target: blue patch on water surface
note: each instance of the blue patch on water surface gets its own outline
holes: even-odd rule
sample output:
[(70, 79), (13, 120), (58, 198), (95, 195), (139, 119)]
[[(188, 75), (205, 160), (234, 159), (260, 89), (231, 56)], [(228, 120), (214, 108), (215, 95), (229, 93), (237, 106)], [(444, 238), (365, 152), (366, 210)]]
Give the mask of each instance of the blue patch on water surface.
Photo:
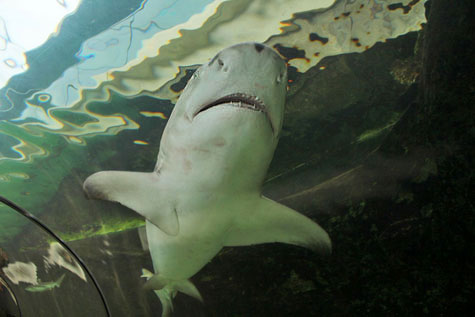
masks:
[(203, 0), (199, 1), (189, 0), (184, 1), (174, 1), (173, 0), (174, 4), (168, 8), (161, 10), (157, 17), (159, 17), (159, 22), (157, 23), (160, 28), (167, 29), (172, 27), (178, 24), (188, 21), (191, 16), (199, 12), (202, 12), (204, 7), (214, 1), (210, 0)]
[(82, 43), (87, 39), (105, 30), (118, 21), (126, 17), (139, 8), (143, 0), (117, 0), (113, 3), (107, 0), (83, 0), (75, 13), (67, 17), (62, 21), (60, 30), (55, 36), (51, 36), (46, 43), (35, 49), (25, 53), (29, 67), (27, 71), (11, 78), (7, 86), (0, 89), (0, 119), (9, 119), (17, 117), (26, 106), (21, 102), (11, 102), (10, 98), (13, 93), (22, 94), (25, 99), (29, 97), (34, 93), (47, 87), (55, 80), (69, 67), (81, 61), (73, 55), (79, 50)]
[[(43, 45), (26, 53), (29, 69), (25, 72), (15, 76), (9, 81), (8, 85), (0, 90), (0, 119), (9, 120), (18, 117), (27, 105), (23, 102), (36, 92), (44, 89), (61, 76), (63, 72), (74, 64), (83, 63), (85, 68), (93, 68), (101, 66), (109, 68), (108, 62), (118, 60), (122, 63), (126, 63), (129, 58), (142, 47), (142, 41), (153, 36), (157, 31), (168, 29), (186, 21), (193, 15), (201, 12), (213, 0), (186, 0), (150, 1), (126, 0), (114, 1), (113, 5), (108, 1), (100, 1), (84, 0), (75, 13), (65, 18), (57, 35), (53, 36)], [(150, 21), (150, 12), (157, 12), (156, 16)], [(101, 41), (101, 37), (110, 37), (107, 41)], [(20, 95), (20, 99), (11, 97)], [(127, 50), (120, 49), (125, 46)]]

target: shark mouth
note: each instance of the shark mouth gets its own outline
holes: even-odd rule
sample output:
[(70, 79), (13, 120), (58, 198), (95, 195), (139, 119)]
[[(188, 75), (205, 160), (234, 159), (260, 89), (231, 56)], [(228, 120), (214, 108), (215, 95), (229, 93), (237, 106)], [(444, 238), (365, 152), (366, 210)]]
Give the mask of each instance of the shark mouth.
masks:
[(218, 105), (225, 105), (239, 108), (248, 109), (255, 111), (264, 113), (269, 121), (271, 125), (272, 130), (274, 130), (270, 116), (264, 103), (256, 96), (249, 95), (242, 93), (235, 93), (220, 98), (206, 105), (199, 109), (195, 116), (199, 115), (198, 114)]

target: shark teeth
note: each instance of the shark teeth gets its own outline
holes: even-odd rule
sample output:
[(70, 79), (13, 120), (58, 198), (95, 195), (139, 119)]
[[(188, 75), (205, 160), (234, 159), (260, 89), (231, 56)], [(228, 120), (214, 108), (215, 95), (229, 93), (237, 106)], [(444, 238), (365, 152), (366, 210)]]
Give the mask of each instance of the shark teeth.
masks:
[(265, 113), (267, 113), (264, 103), (256, 96), (249, 95), (242, 93), (234, 93), (236, 94), (231, 94), (220, 98), (206, 105), (200, 109), (196, 114), (197, 114), (215, 106), (223, 104), (227, 104), (236, 107), (248, 109)]
[(227, 95), (216, 100), (199, 108), (193, 117), (196, 117), (200, 113), (205, 111), (215, 106), (226, 104), (226, 105), (239, 108), (248, 109), (255, 111), (264, 113), (270, 124), (273, 133), (275, 133), (275, 129), (269, 113), (263, 101), (260, 100), (259, 97), (242, 93), (236, 93)]

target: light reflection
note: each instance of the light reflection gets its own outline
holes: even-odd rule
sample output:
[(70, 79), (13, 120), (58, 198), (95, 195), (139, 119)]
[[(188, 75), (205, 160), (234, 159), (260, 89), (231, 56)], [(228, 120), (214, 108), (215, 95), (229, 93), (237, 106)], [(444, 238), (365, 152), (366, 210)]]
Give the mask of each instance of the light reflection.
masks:
[(59, 4), (64, 7), (67, 7), (66, 1), (64, 0), (56, 0), (58, 4)]
[(0, 88), (4, 86), (11, 77), (27, 69), (27, 62), (23, 53), (39, 46), (45, 42), (51, 34), (56, 32), (62, 19), (68, 14), (72, 12), (78, 7), (80, 0), (59, 0), (55, 1), (21, 0), (13, 1), (0, 1), (0, 37), (1, 41), (0, 60), (4, 60), (4, 64), (0, 64)]
[(10, 58), (9, 59), (5, 59), (4, 62), (8, 67), (13, 68), (17, 67), (17, 63), (14, 59)]
[(32, 143), (28, 143), (22, 140), (18, 140), (21, 142), (19, 144), (12, 147), (12, 150), (20, 155), (20, 158), (16, 159), (17, 161), (21, 161), (25, 163), (31, 162), (33, 160), (34, 156), (46, 156), (48, 152), (46, 151), (42, 148)]
[(38, 100), (43, 103), (45, 103), (51, 100), (51, 96), (48, 94), (41, 94), (38, 96)]
[(86, 281), (86, 276), (84, 271), (77, 261), (72, 257), (66, 249), (57, 242), (50, 243), (47, 256), (44, 256), (44, 260), (45, 266), (48, 270), (52, 266), (56, 265), (64, 268), (73, 273), (81, 279)]
[(146, 117), (157, 117), (163, 119), (167, 119), (166, 115), (164, 113), (160, 112), (142, 111), (140, 111), (140, 114)]
[(10, 151), (16, 154), (14, 157), (8, 155), (4, 153), (0, 157), (0, 162), (9, 160), (22, 162), (27, 163), (32, 161), (34, 157), (39, 156), (46, 156), (48, 153), (41, 142), (37, 142), (41, 139), (41, 135), (33, 135), (31, 131), (26, 130), (21, 127), (19, 127), (7, 122), (0, 122), (0, 135), (5, 135), (11, 138), (17, 142), (17, 145), (11, 146)]
[(0, 276), (0, 290), (1, 292), (3, 286), (9, 293), (10, 294), (10, 298), (13, 300), (16, 305), (18, 305), (17, 299), (16, 298), (13, 292), (6, 281)]
[(85, 141), (80, 138), (79, 138), (75, 136), (67, 136), (67, 140), (71, 143), (84, 145), (85, 143)]
[(145, 141), (141, 140), (134, 140), (133, 143), (137, 145), (149, 145), (149, 143)]
[[(116, 134), (127, 129), (138, 129), (139, 123), (123, 115), (104, 116), (89, 111), (87, 105), (92, 102), (108, 102), (113, 92), (122, 96), (138, 96), (142, 94), (175, 101), (180, 92), (170, 88), (184, 78), (187, 71), (204, 62), (225, 46), (242, 41), (260, 41), (276, 48), (290, 48), (303, 52), (305, 56), (287, 57), (288, 63), (303, 73), (326, 56), (365, 50), (377, 42), (420, 28), (421, 22), (425, 21), (423, 0), (414, 5), (408, 14), (386, 9), (388, 4), (397, 0), (368, 1), (358, 0), (340, 0), (333, 4), (334, 0), (288, 0), (260, 0), (245, 2), (218, 0), (182, 1), (166, 1), (150, 0), (143, 2), (142, 8), (103, 32), (85, 41), (76, 55), (83, 61), (73, 66), (47, 88), (39, 92), (29, 101), (25, 101), (26, 107), (16, 119), (12, 120), (26, 131), (44, 131), (65, 137), (69, 143), (84, 144), (84, 137)], [(70, 112), (73, 119), (75, 113), (89, 116), (91, 120), (78, 124), (64, 120), (55, 115), (55, 111)], [(161, 111), (139, 111), (142, 116), (167, 119)], [(13, 149), (22, 155), (21, 160), (31, 161), (24, 150), (27, 141)], [(9, 44), (13, 43), (14, 36), (4, 30), (0, 36)], [(11, 109), (13, 102), (6, 93), (3, 108)], [(308, 11), (304, 19), (292, 13)], [(70, 10), (77, 2), (63, 1)], [(355, 45), (354, 38), (365, 45)], [(9, 28), (11, 22), (5, 21)], [(64, 13), (64, 7), (59, 10)]]
[(23, 179), (25, 180), (30, 178), (27, 174), (19, 172), (11, 172), (6, 175), (14, 178)]
[(8, 266), (2, 268), (3, 273), (5, 274), (12, 283), (17, 285), (22, 282), (34, 285), (38, 285), (37, 270), (37, 266), (32, 262), (25, 263), (18, 261), (13, 263), (9, 263)]

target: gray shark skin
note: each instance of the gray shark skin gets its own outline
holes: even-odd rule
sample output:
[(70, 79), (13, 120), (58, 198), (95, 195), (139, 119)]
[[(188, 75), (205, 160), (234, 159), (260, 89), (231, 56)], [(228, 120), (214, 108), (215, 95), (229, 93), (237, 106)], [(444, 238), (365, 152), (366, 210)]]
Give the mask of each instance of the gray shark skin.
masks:
[(162, 317), (167, 315), (173, 310), (172, 301), (178, 290), (202, 301), (200, 293), (189, 280), (225, 246), (241, 246), (265, 243), (279, 242), (292, 244), (323, 252), (331, 252), (331, 244), (328, 234), (316, 223), (295, 211), (261, 195), (261, 188), (274, 153), (282, 126), (287, 80), (287, 65), (273, 49), (258, 43), (241, 43), (222, 50), (208, 63), (203, 65), (196, 71), (179, 98), (163, 133), (155, 169), (150, 173), (114, 171), (104, 171), (91, 175), (84, 183), (84, 190), (89, 198), (113, 201), (129, 207), (146, 218), (146, 231), (155, 274), (144, 270), (144, 277), (148, 278), (144, 288), (155, 290), (162, 303)]

